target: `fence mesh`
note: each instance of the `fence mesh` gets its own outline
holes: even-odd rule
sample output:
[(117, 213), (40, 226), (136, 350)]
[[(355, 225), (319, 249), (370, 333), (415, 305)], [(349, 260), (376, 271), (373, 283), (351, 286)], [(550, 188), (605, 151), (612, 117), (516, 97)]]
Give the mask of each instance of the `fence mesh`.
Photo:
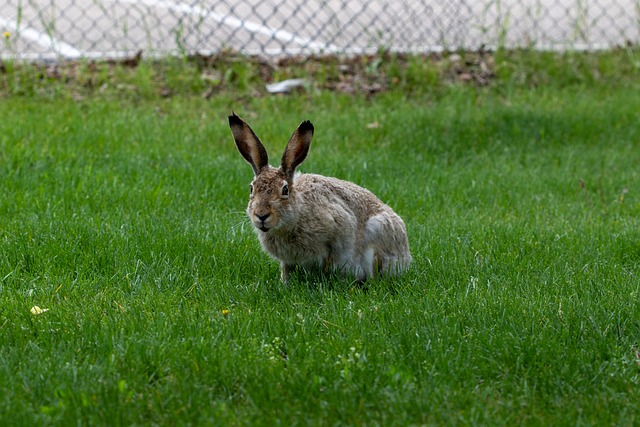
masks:
[(212, 0), (187, 2), (156, 0), (5, 0), (0, 3), (1, 56), (22, 59), (61, 59), (130, 56), (142, 50), (146, 56), (194, 54), (212, 54), (226, 49), (265, 56), (303, 54), (360, 54), (382, 49), (403, 52), (425, 52), (460, 49), (475, 50), (481, 47), (530, 47), (542, 49), (602, 49), (640, 41), (640, 0), (358, 0)]

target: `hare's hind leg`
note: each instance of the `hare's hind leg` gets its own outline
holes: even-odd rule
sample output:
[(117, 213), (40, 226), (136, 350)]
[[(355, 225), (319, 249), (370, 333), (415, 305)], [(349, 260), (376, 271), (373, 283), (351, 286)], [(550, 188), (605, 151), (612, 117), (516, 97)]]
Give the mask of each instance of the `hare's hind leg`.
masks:
[(364, 281), (375, 276), (376, 272), (376, 268), (377, 258), (375, 249), (371, 246), (367, 246), (363, 251), (359, 266), (356, 269), (356, 274), (359, 280)]
[(374, 278), (378, 277), (384, 273), (386, 261), (384, 255), (373, 246), (370, 246), (364, 251), (359, 269), (359, 279), (363, 281), (369, 278)]
[(365, 227), (364, 240), (365, 249), (363, 259), (363, 264), (368, 270), (368, 274), (378, 276), (384, 274), (388, 274), (393, 275), (405, 271), (410, 263), (410, 255), (408, 255), (408, 247), (405, 230), (400, 219), (394, 214), (384, 212), (370, 218), (367, 222)]

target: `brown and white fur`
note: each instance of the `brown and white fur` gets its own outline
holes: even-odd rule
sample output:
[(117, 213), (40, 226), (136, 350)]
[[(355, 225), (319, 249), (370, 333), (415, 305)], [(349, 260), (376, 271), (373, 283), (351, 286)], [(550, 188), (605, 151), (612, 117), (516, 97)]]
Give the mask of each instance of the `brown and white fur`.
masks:
[(239, 152), (252, 167), (255, 175), (250, 187), (251, 191), (247, 212), (254, 226), (263, 249), (271, 256), (280, 261), (282, 281), (287, 282), (292, 269), (297, 266), (308, 268), (319, 267), (353, 275), (362, 281), (381, 274), (392, 275), (406, 271), (412, 261), (404, 222), (390, 207), (382, 202), (370, 191), (350, 182), (314, 174), (296, 173), (296, 168), (306, 159), (312, 139), (314, 128), (310, 121), (302, 122), (288, 141), (278, 169), (269, 165), (266, 149), (250, 127), (234, 113), (229, 118), (229, 124)]

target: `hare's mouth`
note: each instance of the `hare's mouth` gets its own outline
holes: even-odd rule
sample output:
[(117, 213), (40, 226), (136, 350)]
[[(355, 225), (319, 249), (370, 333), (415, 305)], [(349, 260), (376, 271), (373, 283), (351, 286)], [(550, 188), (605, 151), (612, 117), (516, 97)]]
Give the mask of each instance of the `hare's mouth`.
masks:
[(261, 222), (254, 222), (254, 226), (261, 231), (266, 233), (267, 232), (272, 228), (268, 226), (267, 225), (264, 221), (259, 221)]

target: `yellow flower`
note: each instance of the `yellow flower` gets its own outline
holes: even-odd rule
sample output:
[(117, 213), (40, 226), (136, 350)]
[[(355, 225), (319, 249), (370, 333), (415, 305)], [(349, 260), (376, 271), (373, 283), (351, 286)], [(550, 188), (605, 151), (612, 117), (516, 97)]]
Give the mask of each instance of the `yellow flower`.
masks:
[(221, 314), (225, 316), (229, 314), (229, 310), (228, 309), (223, 309), (221, 312), (223, 313)]
[(6, 32), (3, 32), (3, 36), (5, 39), (9, 39), (11, 34), (7, 31), (4, 31)]
[(50, 309), (43, 309), (38, 306), (33, 306), (30, 311), (33, 315), (38, 315), (43, 313), (49, 310)]

